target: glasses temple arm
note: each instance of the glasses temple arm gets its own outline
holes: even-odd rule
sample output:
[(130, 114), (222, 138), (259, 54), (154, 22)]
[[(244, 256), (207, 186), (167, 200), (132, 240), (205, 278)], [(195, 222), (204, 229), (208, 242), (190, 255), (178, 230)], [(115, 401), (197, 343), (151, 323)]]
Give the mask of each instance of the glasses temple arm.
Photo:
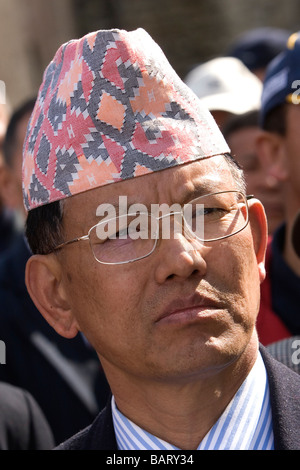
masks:
[(53, 251), (59, 250), (61, 248), (67, 245), (77, 242), (81, 240), (87, 240), (89, 239), (89, 235), (84, 235), (86, 236), (78, 237), (73, 239), (62, 243), (58, 245), (54, 248), (53, 247)]

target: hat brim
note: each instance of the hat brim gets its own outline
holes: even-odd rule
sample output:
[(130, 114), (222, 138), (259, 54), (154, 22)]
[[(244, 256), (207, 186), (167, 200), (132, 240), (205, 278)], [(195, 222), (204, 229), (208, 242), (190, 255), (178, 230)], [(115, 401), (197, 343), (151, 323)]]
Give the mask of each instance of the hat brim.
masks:
[(250, 111), (259, 110), (260, 106), (260, 100), (257, 99), (257, 97), (254, 98), (251, 96), (237, 94), (235, 97), (232, 93), (220, 93), (217, 94), (200, 98), (201, 103), (205, 106), (211, 111), (227, 111), (227, 112), (240, 115), (246, 113)]

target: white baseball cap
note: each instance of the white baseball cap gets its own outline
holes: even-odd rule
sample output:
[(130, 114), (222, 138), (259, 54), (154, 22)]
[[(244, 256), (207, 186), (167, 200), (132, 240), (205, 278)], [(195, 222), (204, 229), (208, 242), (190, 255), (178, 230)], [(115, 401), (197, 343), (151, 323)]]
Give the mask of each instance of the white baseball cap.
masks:
[(242, 114), (254, 110), (259, 110), (261, 101), (262, 87), (262, 82), (238, 59), (231, 57), (219, 57), (206, 62), (195, 67), (185, 78), (185, 82), (194, 92), (200, 99), (203, 105), (207, 107), (211, 112), (216, 110), (225, 111), (235, 114)]

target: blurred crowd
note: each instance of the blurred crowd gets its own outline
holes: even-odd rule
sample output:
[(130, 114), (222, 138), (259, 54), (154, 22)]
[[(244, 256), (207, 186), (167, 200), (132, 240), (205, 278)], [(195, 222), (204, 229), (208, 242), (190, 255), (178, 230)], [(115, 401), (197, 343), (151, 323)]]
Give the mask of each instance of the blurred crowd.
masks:
[[(258, 339), (278, 359), (299, 374), (300, 352), (300, 260), (299, 253), (300, 237), (299, 222), (300, 200), (300, 110), (297, 91), (300, 78), (300, 37), (292, 32), (273, 28), (263, 28), (253, 30), (236, 39), (226, 53), (209, 61), (195, 65), (185, 78), (185, 82), (209, 109), (224, 134), (233, 156), (244, 171), (248, 194), (252, 194), (263, 203), (268, 220), (269, 240), (266, 256), (266, 278), (261, 287), (261, 304), (257, 322)], [(59, 336), (44, 320), (28, 295), (24, 280), (25, 266), (30, 253), (24, 234), (26, 216), (22, 196), (22, 148), (27, 126), (35, 101), (34, 96), (13, 111), (8, 104), (0, 104), (0, 339), (6, 344), (6, 364), (0, 365), (0, 380), (3, 386), (2, 396), (8, 395), (15, 405), (1, 411), (1, 416), (11, 416), (15, 410), (24, 409), (34, 417), (33, 422), (25, 422), (19, 426), (13, 425), (8, 433), (6, 442), (0, 442), (1, 448), (50, 448), (72, 435), (90, 423), (106, 403), (109, 393), (109, 388), (96, 354), (82, 335), (70, 340)], [(43, 426), (44, 433), (35, 432), (35, 427)]]

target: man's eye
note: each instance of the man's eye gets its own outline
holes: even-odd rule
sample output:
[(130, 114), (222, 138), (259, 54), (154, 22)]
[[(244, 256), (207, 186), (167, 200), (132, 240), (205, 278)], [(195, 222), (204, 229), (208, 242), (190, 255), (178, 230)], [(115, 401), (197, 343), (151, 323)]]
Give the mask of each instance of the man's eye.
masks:
[(228, 212), (226, 209), (218, 207), (208, 207), (204, 209), (204, 215), (207, 216), (218, 216), (222, 217), (224, 215), (228, 213)]
[(196, 217), (215, 218), (220, 218), (227, 214), (229, 211), (224, 208), (218, 207), (203, 207), (195, 212), (194, 215), (195, 219)]

